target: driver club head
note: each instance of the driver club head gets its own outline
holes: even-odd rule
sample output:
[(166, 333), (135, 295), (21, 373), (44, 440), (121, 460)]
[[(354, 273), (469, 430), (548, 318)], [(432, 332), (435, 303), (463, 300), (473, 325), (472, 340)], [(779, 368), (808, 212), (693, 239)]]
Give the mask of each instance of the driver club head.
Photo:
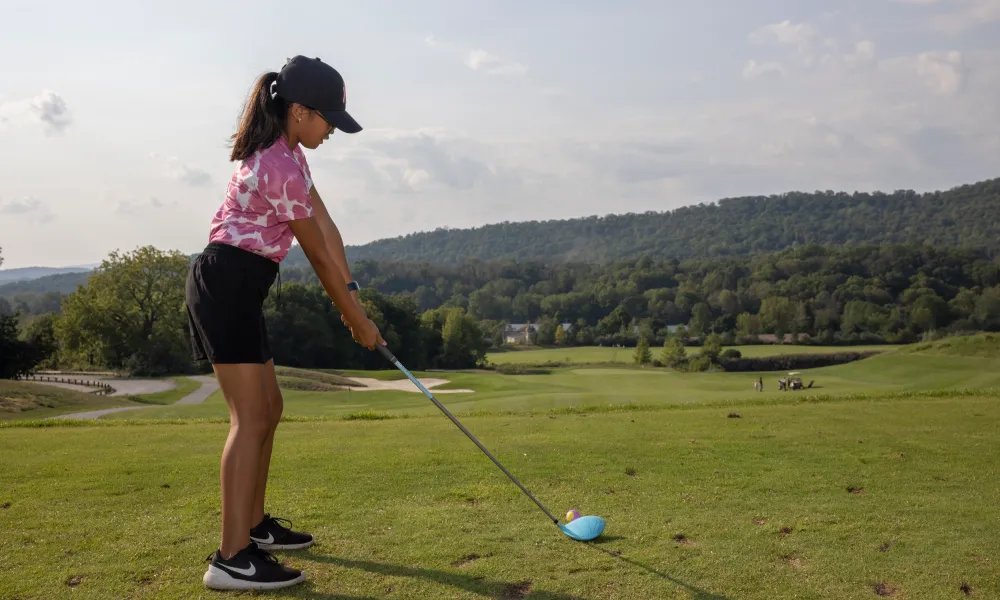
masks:
[(601, 517), (587, 515), (574, 519), (566, 524), (560, 524), (559, 527), (567, 536), (575, 540), (582, 541), (587, 541), (595, 539), (601, 535), (605, 527), (605, 522)]

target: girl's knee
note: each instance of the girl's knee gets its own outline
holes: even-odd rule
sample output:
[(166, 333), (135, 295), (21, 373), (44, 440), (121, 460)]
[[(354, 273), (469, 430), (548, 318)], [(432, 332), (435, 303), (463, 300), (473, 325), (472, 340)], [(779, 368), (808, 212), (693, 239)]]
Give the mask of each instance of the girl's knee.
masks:
[(267, 414), (261, 415), (243, 415), (232, 426), (237, 436), (241, 437), (245, 436), (262, 442), (269, 435), (272, 428), (270, 420)]
[(276, 398), (272, 397), (270, 406), (269, 417), (270, 426), (272, 430), (276, 428), (280, 422), (283, 411), (283, 399), (279, 392)]

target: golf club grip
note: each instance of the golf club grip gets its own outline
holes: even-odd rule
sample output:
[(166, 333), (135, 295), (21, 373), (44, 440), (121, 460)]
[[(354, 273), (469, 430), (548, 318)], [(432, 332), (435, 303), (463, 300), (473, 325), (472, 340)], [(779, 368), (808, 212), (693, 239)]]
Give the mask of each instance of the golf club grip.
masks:
[(485, 454), (554, 522), (558, 525), (558, 519), (527, 490), (478, 440), (474, 435), (470, 432), (420, 383), (418, 379), (407, 370), (385, 346), (377, 345), (377, 349), (394, 365), (409, 378), (411, 382), (415, 384), (457, 427), (479, 447), (481, 451)]

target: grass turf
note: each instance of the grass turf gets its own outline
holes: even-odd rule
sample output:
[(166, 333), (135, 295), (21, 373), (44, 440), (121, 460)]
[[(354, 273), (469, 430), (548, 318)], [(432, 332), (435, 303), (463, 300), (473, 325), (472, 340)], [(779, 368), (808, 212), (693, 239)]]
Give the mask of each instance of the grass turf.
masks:
[[(995, 395), (900, 399), (603, 413), (466, 417), (462, 421), (558, 516), (571, 507), (607, 518), (608, 530), (598, 544), (569, 541), (444, 416), (380, 421), (287, 422), (278, 430), (267, 509), (318, 535), (318, 544), (308, 551), (281, 553), (284, 560), (307, 571), (310, 582), (272, 597), (354, 600), (377, 598), (524, 598), (542, 600), (645, 598), (688, 598), (701, 600), (811, 598), (865, 599), (891, 593), (896, 598), (964, 598), (963, 585), (982, 598), (1000, 596), (995, 550), (1000, 544), (995, 507), (996, 457), (1000, 449), (1000, 403)], [(3, 429), (0, 433), (0, 565), (0, 598), (222, 598), (200, 587), (205, 558), (218, 544), (218, 459), (228, 430), (224, 424), (109, 424)]]
[[(497, 365), (511, 364), (530, 365), (540, 365), (550, 363), (575, 364), (591, 364), (612, 363), (629, 364), (634, 362), (634, 348), (621, 348), (592, 346), (588, 347), (550, 348), (538, 349), (529, 346), (524, 349), (514, 347), (506, 350), (489, 352), (486, 357), (490, 363)], [(824, 354), (842, 352), (891, 351), (901, 347), (890, 345), (833, 346), (765, 345), (731, 346), (745, 357), (757, 357), (796, 354)], [(689, 356), (696, 355), (702, 350), (698, 347), (689, 347), (685, 349)], [(653, 358), (658, 358), (662, 348), (651, 347)]]
[(175, 388), (159, 392), (132, 397), (135, 401), (146, 404), (167, 405), (172, 404), (192, 393), (196, 391), (201, 387), (201, 383), (197, 380), (192, 378), (181, 376), (168, 378), (174, 383)]
[[(1000, 362), (985, 358), (889, 352), (864, 360), (837, 366), (803, 370), (800, 375), (806, 383), (815, 381), (814, 388), (806, 391), (777, 392), (777, 381), (784, 373), (682, 373), (666, 368), (600, 367), (559, 368), (546, 375), (502, 375), (491, 373), (414, 373), (419, 377), (443, 377), (450, 383), (432, 389), (462, 388), (473, 389), (475, 393), (437, 394), (437, 399), (456, 412), (503, 411), (520, 412), (582, 406), (602, 406), (624, 404), (661, 405), (790, 402), (809, 397), (826, 396), (833, 397), (932, 390), (1000, 387)], [(285, 415), (295, 417), (324, 417), (371, 410), (395, 414), (432, 414), (438, 411), (421, 393), (389, 391), (312, 392), (286, 388), (282, 391), (285, 398)], [(101, 419), (150, 419), (222, 418), (229, 414), (221, 394), (216, 392), (202, 405), (153, 407), (138, 413), (115, 413)], [(754, 391), (753, 383), (759, 375), (764, 378), (765, 392)]]

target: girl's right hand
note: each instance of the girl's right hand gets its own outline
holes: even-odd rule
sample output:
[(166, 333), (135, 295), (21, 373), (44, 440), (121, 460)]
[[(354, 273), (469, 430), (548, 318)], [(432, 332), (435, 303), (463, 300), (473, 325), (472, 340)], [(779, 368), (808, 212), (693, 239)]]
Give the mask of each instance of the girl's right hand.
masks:
[(372, 351), (377, 344), (386, 345), (375, 323), (371, 319), (365, 318), (359, 325), (350, 327), (352, 336), (356, 342)]

